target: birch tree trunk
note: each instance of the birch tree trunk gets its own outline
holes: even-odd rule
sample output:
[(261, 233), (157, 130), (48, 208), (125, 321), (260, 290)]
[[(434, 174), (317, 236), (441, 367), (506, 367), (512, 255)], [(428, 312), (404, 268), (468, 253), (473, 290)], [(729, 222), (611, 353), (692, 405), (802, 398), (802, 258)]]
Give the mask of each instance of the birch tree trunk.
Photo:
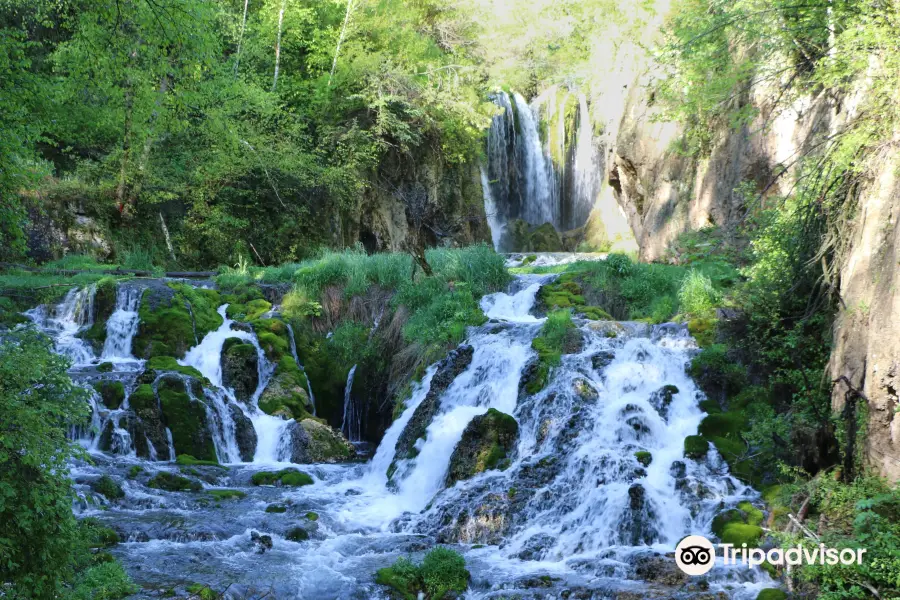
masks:
[(286, 0), (282, 0), (281, 8), (279, 13), (277, 37), (275, 52), (275, 62), (274, 77), (272, 91), (276, 91), (279, 73), (280, 63), (280, 49), (282, 30), (283, 18), (285, 10)]
[(350, 15), (352, 6), (352, 0), (347, 0), (347, 6), (343, 23), (336, 48), (332, 66), (329, 77), (328, 86), (330, 87), (332, 80), (335, 71), (340, 49), (344, 38)]
[(234, 70), (235, 76), (237, 76), (238, 72), (242, 46), (242, 41), (244, 36), (246, 25), (248, 10), (249, 0), (245, 0), (244, 5), (242, 24), (240, 32), (238, 44), (236, 54), (236, 60)]

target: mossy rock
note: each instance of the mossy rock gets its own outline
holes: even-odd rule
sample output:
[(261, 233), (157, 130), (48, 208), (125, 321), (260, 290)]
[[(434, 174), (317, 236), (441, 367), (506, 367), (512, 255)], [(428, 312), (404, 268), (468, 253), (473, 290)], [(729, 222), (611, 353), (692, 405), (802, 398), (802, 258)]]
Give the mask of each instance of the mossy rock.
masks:
[(158, 376), (164, 373), (171, 372), (187, 376), (195, 379), (201, 382), (205, 386), (212, 385), (195, 367), (180, 365), (174, 357), (170, 356), (154, 356), (145, 363), (145, 369), (138, 379), (140, 383), (152, 384)]
[(751, 525), (761, 525), (763, 521), (764, 517), (763, 511), (753, 505), (748, 501), (744, 501), (738, 504), (737, 508), (744, 513), (746, 522)]
[(319, 517), (317, 513), (310, 511), (305, 514), (306, 518), (310, 521), (318, 521)]
[(634, 455), (636, 459), (639, 463), (645, 467), (649, 466), (652, 462), (652, 453), (647, 451), (637, 451)]
[[(148, 384), (141, 384), (136, 387), (129, 397), (128, 402), (130, 407), (137, 419), (130, 423), (129, 430), (135, 445), (136, 454), (143, 458), (148, 458), (154, 453), (162, 459), (169, 459), (169, 452), (168, 439), (160, 407), (152, 386)], [(153, 452), (151, 452), (148, 444), (152, 446)]]
[(589, 320), (610, 321), (614, 320), (612, 316), (608, 312), (597, 306), (584, 306), (576, 309), (576, 313)]
[(233, 337), (225, 340), (221, 354), (221, 362), (222, 382), (224, 386), (233, 390), (237, 401), (248, 402), (256, 390), (259, 382), (258, 369), (258, 357), (256, 347), (240, 338)]
[(113, 371), (114, 367), (111, 362), (103, 362), (96, 367), (96, 371), (100, 373), (109, 373)]
[(694, 338), (700, 348), (705, 348), (711, 346), (715, 340), (717, 320), (713, 319), (696, 318), (688, 321), (688, 328), (689, 332)]
[(176, 454), (185, 454), (203, 461), (216, 461), (215, 447), (208, 426), (206, 407), (202, 402), (192, 399), (186, 390), (183, 379), (172, 377), (163, 377), (157, 385), (158, 396), (164, 423), (170, 431)]
[(269, 302), (261, 298), (256, 298), (240, 303), (231, 303), (226, 310), (226, 315), (231, 319), (239, 321), (249, 322), (258, 319), (271, 310), (272, 306)]
[(309, 475), (294, 468), (288, 468), (278, 471), (263, 471), (255, 473), (251, 479), (252, 484), (257, 486), (268, 485), (280, 485), (290, 487), (297, 487), (314, 484), (314, 480)]
[(136, 479), (139, 474), (144, 470), (142, 466), (138, 465), (133, 465), (128, 472), (127, 479)]
[(299, 464), (327, 462), (332, 463), (347, 461), (356, 456), (355, 450), (342, 434), (329, 426), (313, 418), (306, 418), (298, 422), (291, 423), (284, 435), (288, 436), (290, 443), (290, 461)]
[(760, 526), (763, 519), (763, 512), (748, 502), (743, 502), (735, 509), (729, 509), (718, 514), (713, 520), (711, 529), (722, 543), (732, 544), (739, 548), (745, 543), (749, 547), (755, 547), (764, 532)]
[(551, 223), (544, 223), (528, 233), (528, 250), (538, 252), (558, 252), (564, 250), (564, 246), (558, 231), (554, 227)]
[(125, 398), (125, 391), (123, 383), (119, 381), (103, 380), (95, 383), (94, 387), (100, 396), (103, 404), (111, 410), (115, 410), (120, 407)]
[(283, 356), (277, 364), (276, 370), (259, 399), (258, 403), (259, 409), (268, 414), (290, 419), (303, 419), (309, 416), (313, 408), (307, 392), (307, 380), (305, 375), (296, 364), (291, 355)]
[(266, 507), (265, 512), (270, 513), (281, 514), (287, 512), (287, 506), (280, 504), (271, 504)]
[(149, 480), (147, 485), (151, 488), (159, 489), (176, 492), (184, 492), (188, 491), (197, 492), (203, 489), (200, 483), (184, 477), (167, 472), (160, 472)]
[(106, 323), (115, 310), (117, 302), (117, 281), (111, 277), (106, 277), (97, 282), (93, 302), (93, 321), (90, 327), (78, 334), (80, 338), (90, 343), (95, 352), (100, 352), (105, 344), (106, 336)]
[(91, 488), (96, 492), (104, 496), (109, 500), (114, 500), (124, 498), (125, 494), (121, 486), (113, 479), (107, 475), (103, 475), (97, 480), (91, 483)]
[(240, 490), (224, 489), (215, 489), (211, 490), (206, 490), (208, 494), (218, 501), (233, 499), (242, 499), (246, 497), (246, 493)]
[(685, 438), (684, 445), (684, 453), (685, 457), (697, 460), (703, 458), (707, 455), (709, 448), (708, 441), (703, 436), (697, 435), (693, 435)]
[(285, 539), (294, 542), (300, 542), (308, 540), (310, 536), (307, 530), (301, 527), (295, 527), (287, 531), (285, 535)]
[(747, 547), (754, 547), (758, 545), (758, 542), (763, 533), (762, 527), (741, 523), (730, 523), (725, 526), (721, 539), (722, 543), (731, 544), (737, 547), (742, 547), (743, 544), (747, 544)]
[(146, 358), (161, 355), (180, 357), (208, 333), (218, 328), (223, 322), (222, 317), (216, 311), (221, 299), (218, 292), (210, 289), (196, 288), (186, 284), (170, 283), (166, 287), (156, 286), (144, 290), (139, 311), (139, 322), (138, 329), (133, 341), (133, 352), (137, 357)]
[(760, 591), (755, 600), (786, 600), (788, 596), (785, 592), (779, 589), (774, 588), (765, 589)]
[(210, 466), (224, 469), (224, 467), (214, 460), (202, 460), (198, 459), (193, 456), (185, 454), (178, 454), (176, 460), (176, 464), (180, 466)]
[(478, 473), (497, 468), (504, 469), (509, 463), (508, 455), (514, 448), (518, 433), (518, 424), (514, 418), (491, 407), (485, 414), (477, 416), (466, 426), (461, 439), (451, 456), (446, 481), (446, 486), (452, 486), (458, 481), (468, 479)]

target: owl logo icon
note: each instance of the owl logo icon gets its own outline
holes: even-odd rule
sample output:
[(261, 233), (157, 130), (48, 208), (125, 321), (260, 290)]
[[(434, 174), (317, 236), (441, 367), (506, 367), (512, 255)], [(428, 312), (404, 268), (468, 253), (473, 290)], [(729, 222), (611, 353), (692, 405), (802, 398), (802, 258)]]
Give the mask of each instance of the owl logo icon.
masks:
[(702, 575), (710, 571), (715, 563), (715, 551), (712, 543), (706, 538), (702, 536), (693, 535), (683, 538), (676, 547), (675, 556), (677, 566), (684, 572), (689, 575), (695, 576)]

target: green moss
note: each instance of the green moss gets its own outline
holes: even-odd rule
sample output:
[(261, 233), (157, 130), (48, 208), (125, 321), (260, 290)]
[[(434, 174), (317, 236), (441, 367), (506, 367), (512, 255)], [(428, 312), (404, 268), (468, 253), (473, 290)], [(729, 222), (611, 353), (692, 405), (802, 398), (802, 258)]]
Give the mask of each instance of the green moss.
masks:
[(100, 396), (103, 403), (106, 407), (112, 410), (118, 409), (124, 400), (125, 396), (125, 392), (123, 383), (119, 381), (102, 380), (95, 383), (94, 387)]
[(236, 320), (249, 322), (258, 319), (264, 314), (271, 310), (272, 306), (269, 302), (261, 298), (257, 298), (241, 303), (229, 304), (226, 313), (229, 318)]
[(285, 486), (296, 487), (314, 484), (313, 480), (309, 475), (294, 468), (288, 468), (278, 471), (263, 471), (256, 473), (252, 476), (251, 481), (255, 486), (266, 485), (275, 485), (279, 483)]
[(762, 535), (763, 531), (761, 527), (743, 523), (734, 522), (726, 524), (720, 538), (723, 543), (732, 544), (739, 548), (745, 543), (749, 547), (755, 547), (758, 543), (759, 539)]
[(424, 586), (419, 567), (407, 558), (402, 557), (397, 559), (391, 567), (380, 569), (376, 572), (376, 583), (390, 588), (397, 595), (404, 600), (416, 600), (420, 591)]
[(319, 515), (316, 513), (311, 511), (306, 513), (306, 518), (310, 521), (316, 521), (319, 519)]
[(168, 301), (162, 301), (154, 308), (152, 304), (153, 291), (149, 289), (144, 292), (139, 310), (139, 326), (133, 342), (133, 351), (136, 356), (147, 358), (160, 355), (181, 356), (196, 343), (195, 332), (199, 339), (222, 325), (222, 317), (215, 311), (220, 303), (220, 294), (215, 290), (196, 288), (186, 284), (168, 283), (175, 293)]
[(743, 516), (740, 510), (736, 509), (730, 509), (721, 512), (714, 517), (711, 527), (712, 532), (718, 537), (721, 538), (724, 533), (725, 526), (733, 522), (743, 522)]
[(198, 600), (215, 600), (219, 598), (219, 594), (217, 593), (209, 587), (201, 584), (191, 584), (186, 587), (186, 591), (194, 596)]
[(190, 455), (184, 454), (179, 454), (176, 459), (176, 464), (183, 466), (210, 466), (222, 468), (225, 468), (215, 460), (200, 460)]
[(211, 490), (206, 490), (208, 494), (218, 501), (233, 499), (242, 499), (246, 497), (246, 493), (240, 490), (222, 489), (215, 489)]
[(129, 470), (127, 477), (129, 479), (134, 479), (143, 471), (143, 467), (139, 465), (133, 465)]
[(174, 357), (170, 356), (154, 356), (146, 362), (145, 369), (148, 371), (159, 371), (174, 372), (189, 376), (205, 382), (207, 381), (203, 375), (198, 370), (193, 367), (180, 365)]
[(695, 339), (701, 348), (706, 348), (713, 344), (715, 338), (717, 321), (713, 319), (696, 318), (688, 321), (688, 329), (690, 333)]
[(760, 591), (755, 600), (787, 600), (787, 594), (782, 590), (773, 588), (763, 589), (765, 590)]
[(119, 535), (113, 529), (103, 525), (96, 518), (90, 517), (78, 521), (78, 527), (80, 536), (90, 548), (108, 548), (114, 546), (120, 542)]
[(149, 384), (141, 384), (133, 391), (129, 397), (129, 404), (132, 410), (138, 411), (148, 409), (156, 408), (156, 398), (152, 386)]
[(684, 454), (687, 458), (698, 459), (705, 457), (708, 452), (708, 442), (703, 436), (697, 435), (685, 437), (684, 446)]
[(639, 463), (645, 467), (649, 466), (652, 461), (652, 453), (645, 451), (637, 451), (634, 455), (636, 459)]
[(266, 507), (265, 512), (270, 513), (281, 514), (287, 512), (287, 507), (281, 504), (271, 504)]
[(181, 379), (164, 378), (158, 384), (157, 389), (165, 425), (169, 428), (176, 453), (188, 455), (202, 461), (215, 461), (216, 457), (214, 444), (208, 430), (206, 408), (201, 402), (192, 400), (185, 390), (184, 383)]
[(569, 332), (575, 328), (572, 322), (570, 313), (566, 310), (558, 310), (549, 314), (542, 328), (540, 335), (532, 339), (532, 348), (538, 353), (538, 360), (536, 365), (532, 370), (524, 387), (529, 394), (536, 394), (544, 388), (548, 380), (550, 369), (560, 364), (563, 350)]
[(737, 508), (744, 513), (746, 522), (751, 525), (761, 525), (764, 517), (763, 512), (758, 508), (754, 506), (748, 501), (744, 501), (739, 503)]
[(96, 481), (91, 484), (92, 489), (96, 492), (104, 496), (110, 500), (120, 499), (125, 497), (125, 494), (121, 486), (113, 479), (107, 475), (103, 475)]
[(96, 368), (97, 372), (102, 373), (108, 373), (113, 371), (113, 364), (109, 362), (105, 362), (100, 364)]
[(167, 472), (160, 472), (148, 481), (148, 487), (169, 491), (178, 492), (192, 491), (197, 492), (203, 489), (201, 484), (197, 482), (184, 477)]

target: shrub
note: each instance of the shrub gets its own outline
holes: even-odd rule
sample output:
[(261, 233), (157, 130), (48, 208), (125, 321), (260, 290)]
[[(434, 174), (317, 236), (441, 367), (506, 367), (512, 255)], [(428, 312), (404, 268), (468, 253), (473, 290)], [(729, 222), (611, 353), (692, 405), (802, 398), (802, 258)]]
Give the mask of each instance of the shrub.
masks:
[(715, 308), (721, 301), (721, 296), (714, 287), (709, 277), (695, 270), (691, 270), (684, 279), (678, 292), (678, 298), (681, 305), (681, 311), (693, 317), (701, 318), (711, 316)]
[(465, 559), (456, 551), (442, 547), (437, 547), (430, 551), (424, 558), (420, 569), (426, 593), (432, 598), (438, 599), (443, 597), (448, 592), (464, 592), (468, 587), (470, 575), (466, 568)]
[(70, 597), (71, 600), (118, 600), (139, 591), (138, 587), (133, 583), (120, 564), (116, 562), (107, 562), (91, 567), (77, 577), (75, 587)]

